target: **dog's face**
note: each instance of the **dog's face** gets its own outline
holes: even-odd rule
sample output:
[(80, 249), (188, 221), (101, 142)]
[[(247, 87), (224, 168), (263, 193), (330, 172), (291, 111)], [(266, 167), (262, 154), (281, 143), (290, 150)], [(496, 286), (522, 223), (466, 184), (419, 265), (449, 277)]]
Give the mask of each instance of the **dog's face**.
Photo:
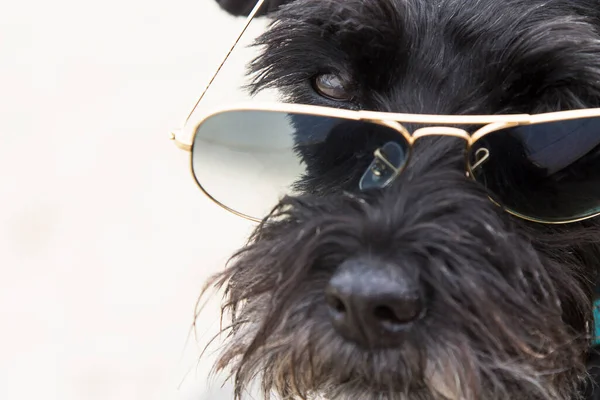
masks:
[[(250, 380), (260, 374), (266, 394), (273, 389), (283, 398), (324, 398), (332, 400), (523, 399), (574, 399), (585, 373), (600, 234), (595, 220), (564, 225), (547, 225), (525, 222), (509, 215), (490, 201), (484, 190), (464, 176), (464, 141), (443, 136), (418, 140), (410, 163), (392, 185), (381, 191), (361, 192), (355, 182), (382, 139), (358, 132), (348, 139), (332, 142), (303, 155), (309, 172), (299, 184), (304, 194), (284, 199), (216, 281), (227, 286), (227, 304), (234, 316), (230, 339), (218, 366), (233, 368), (239, 397)], [(295, 0), (273, 15), (275, 22), (258, 42), (265, 48), (252, 65), (254, 91), (275, 86), (288, 101), (342, 108), (432, 114), (478, 114), (533, 113), (600, 106), (600, 7), (592, 0), (482, 0), (469, 2), (454, 0)]]

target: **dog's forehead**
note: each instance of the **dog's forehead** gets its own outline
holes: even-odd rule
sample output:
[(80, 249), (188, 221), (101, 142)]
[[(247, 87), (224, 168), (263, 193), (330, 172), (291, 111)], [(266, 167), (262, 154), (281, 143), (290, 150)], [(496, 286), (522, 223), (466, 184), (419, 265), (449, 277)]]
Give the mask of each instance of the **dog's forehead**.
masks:
[[(519, 3), (507, 12), (507, 0), (480, 0), (469, 2), (461, 0), (297, 0), (282, 11), (283, 18), (297, 27), (299, 33), (306, 29), (318, 30), (323, 38), (336, 42), (347, 50), (360, 50), (364, 52), (383, 50), (401, 49), (406, 52), (414, 52), (421, 49), (467, 44), (477, 46), (484, 44), (476, 41), (480, 39), (487, 39), (509, 37), (518, 34), (505, 29), (518, 24), (520, 18), (513, 15), (533, 12), (540, 8), (525, 6)], [(349, 48), (357, 45), (357, 40), (361, 48)]]
[[(362, 91), (384, 96), (377, 107), (396, 102), (389, 97), (404, 98), (409, 91), (423, 103), (435, 101), (441, 92), (452, 98), (475, 98), (483, 95), (514, 98), (522, 96), (510, 88), (534, 92), (565, 83), (565, 76), (577, 84), (595, 81), (598, 73), (591, 70), (592, 64), (586, 59), (591, 53), (600, 54), (599, 37), (588, 16), (579, 14), (575, 2), (563, 0), (546, 1), (480, 0), (296, 0), (282, 10), (276, 19), (283, 32), (277, 41), (286, 45), (286, 56), (302, 53), (311, 62), (314, 70), (310, 71), (304, 66), (303, 75), (330, 70), (352, 78)], [(456, 112), (460, 110), (442, 109), (422, 110), (417, 106), (412, 112)]]

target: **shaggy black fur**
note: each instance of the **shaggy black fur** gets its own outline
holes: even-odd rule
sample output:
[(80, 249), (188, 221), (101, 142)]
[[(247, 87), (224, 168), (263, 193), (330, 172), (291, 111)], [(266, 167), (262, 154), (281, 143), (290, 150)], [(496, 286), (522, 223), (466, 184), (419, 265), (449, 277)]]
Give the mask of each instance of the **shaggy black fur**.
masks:
[[(225, 309), (233, 312), (230, 340), (217, 366), (231, 369), (239, 398), (253, 377), (261, 378), (265, 395), (273, 392), (285, 399), (323, 397), (330, 400), (526, 399), (531, 400), (600, 398), (587, 379), (586, 363), (598, 365), (598, 357), (588, 351), (592, 308), (600, 251), (600, 226), (596, 220), (563, 225), (534, 224), (512, 217), (490, 202), (484, 190), (464, 177), (464, 142), (442, 137), (419, 140), (410, 164), (389, 189), (363, 194), (356, 185), (356, 176), (364, 170), (364, 158), (378, 145), (357, 133), (349, 143), (329, 145), (328, 150), (307, 156), (309, 166), (328, 164), (329, 168), (314, 168), (300, 185), (305, 194), (284, 199), (213, 283), (227, 287)], [(342, 108), (432, 114), (476, 114), (533, 113), (600, 106), (600, 2), (593, 0), (298, 0), (285, 5), (275, 1), (272, 26), (257, 42), (265, 48), (251, 65), (253, 93), (268, 87), (278, 88), (286, 101)], [(344, 260), (366, 258), (417, 277), (426, 301), (427, 315), (414, 323), (402, 346), (365, 348), (341, 337), (332, 326), (325, 298), (326, 287)], [(340, 78), (349, 94), (348, 101), (335, 101), (315, 91), (315, 76), (332, 74)], [(247, 13), (254, 1), (219, 1), (228, 9), (239, 14)]]

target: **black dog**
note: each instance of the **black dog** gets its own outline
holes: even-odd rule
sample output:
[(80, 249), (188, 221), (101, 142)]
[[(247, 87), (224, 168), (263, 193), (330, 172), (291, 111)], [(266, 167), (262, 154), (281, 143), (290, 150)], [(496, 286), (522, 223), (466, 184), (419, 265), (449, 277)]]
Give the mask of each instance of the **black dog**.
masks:
[[(352, 161), (373, 152), (372, 143), (357, 134), (350, 142), (327, 144), (327, 150), (304, 155), (310, 172), (299, 184), (304, 195), (285, 198), (214, 283), (227, 287), (225, 308), (233, 313), (231, 337), (217, 367), (233, 369), (238, 398), (252, 379), (260, 376), (266, 396), (273, 391), (283, 399), (323, 397), (330, 400), (502, 399), (559, 400), (600, 397), (588, 372), (597, 361), (591, 349), (592, 311), (600, 253), (600, 224), (594, 219), (563, 225), (548, 225), (516, 219), (491, 202), (483, 189), (464, 177), (464, 143), (448, 137), (424, 138), (417, 143), (411, 163), (389, 188), (375, 192), (359, 192), (356, 177), (365, 167), (353, 169)], [(274, 18), (274, 23), (258, 41), (264, 51), (251, 65), (253, 93), (268, 87), (279, 89), (290, 102), (345, 108), (425, 114), (496, 114), (531, 113), (600, 107), (600, 3), (596, 0), (299, 0), (270, 2), (261, 12)], [(220, 4), (233, 14), (248, 14), (255, 0), (220, 0)], [(387, 306), (373, 312), (366, 303), (374, 299)], [(332, 295), (331, 288), (342, 286), (346, 295)]]

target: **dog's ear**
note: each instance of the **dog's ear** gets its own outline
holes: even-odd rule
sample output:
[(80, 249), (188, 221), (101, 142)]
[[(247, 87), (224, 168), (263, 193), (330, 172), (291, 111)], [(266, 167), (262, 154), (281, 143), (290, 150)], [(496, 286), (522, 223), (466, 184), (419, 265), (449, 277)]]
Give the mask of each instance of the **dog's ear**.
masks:
[[(248, 16), (256, 4), (258, 0), (216, 0), (220, 7), (232, 15), (237, 16)], [(262, 16), (275, 10), (281, 5), (292, 2), (294, 0), (266, 0), (256, 16)]]

